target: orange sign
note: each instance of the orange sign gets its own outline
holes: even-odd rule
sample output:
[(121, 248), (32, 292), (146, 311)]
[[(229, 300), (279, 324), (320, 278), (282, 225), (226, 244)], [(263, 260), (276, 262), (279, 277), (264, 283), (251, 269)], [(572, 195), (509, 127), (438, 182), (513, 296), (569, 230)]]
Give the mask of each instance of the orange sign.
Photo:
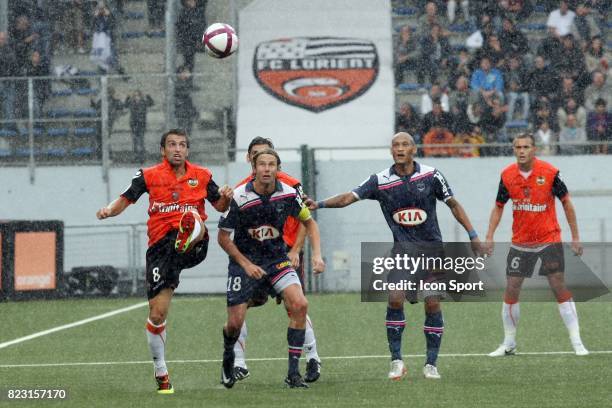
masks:
[(374, 82), (378, 73), (378, 58), (375, 44), (368, 40), (338, 37), (297, 37), (270, 41), (259, 44), (255, 51), (253, 67), (255, 77), (264, 90), (284, 102), (315, 112), (320, 112), (347, 102), (366, 92)]
[(56, 269), (56, 242), (57, 236), (56, 232), (15, 232), (14, 281), (14, 290), (19, 291), (38, 290), (55, 289), (57, 272)]

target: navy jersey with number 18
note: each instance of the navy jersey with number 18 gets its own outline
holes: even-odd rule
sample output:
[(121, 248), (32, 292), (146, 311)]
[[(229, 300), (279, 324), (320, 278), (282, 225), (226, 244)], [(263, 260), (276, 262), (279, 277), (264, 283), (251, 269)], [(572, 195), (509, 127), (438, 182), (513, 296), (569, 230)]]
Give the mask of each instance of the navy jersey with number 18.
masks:
[(414, 173), (408, 176), (401, 176), (397, 174), (393, 166), (371, 176), (357, 188), (353, 190), (353, 194), (359, 199), (370, 199), (378, 201), (384, 216), (392, 233), (395, 242), (443, 242), (437, 219), (436, 210), (436, 200), (446, 201), (453, 197), (452, 191), (443, 175), (436, 168), (414, 162)]

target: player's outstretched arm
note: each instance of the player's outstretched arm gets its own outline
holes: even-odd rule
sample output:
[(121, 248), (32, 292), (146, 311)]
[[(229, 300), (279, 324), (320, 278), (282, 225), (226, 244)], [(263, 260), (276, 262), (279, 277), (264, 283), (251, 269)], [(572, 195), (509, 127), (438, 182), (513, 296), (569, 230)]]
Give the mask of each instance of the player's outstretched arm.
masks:
[(562, 201), (563, 207), (568, 224), (570, 228), (572, 239), (572, 244), (571, 244), (573, 252), (577, 255), (583, 255), (583, 248), (580, 242), (577, 220), (575, 209), (571, 200), (569, 196)]
[(220, 198), (212, 204), (215, 209), (220, 212), (224, 212), (228, 209), (232, 199), (233, 195), (233, 189), (227, 185), (223, 185), (219, 190)]
[(488, 228), (485, 241), (485, 250), (487, 255), (491, 255), (493, 251), (494, 235), (497, 228), (499, 224), (503, 214), (503, 207), (498, 205), (496, 203), (493, 208), (490, 215)]
[(310, 210), (315, 210), (319, 208), (342, 208), (347, 206), (359, 200), (353, 192), (349, 192), (341, 194), (316, 202), (311, 199), (307, 199), (305, 202)]
[(473, 227), (471, 222), (467, 214), (462, 206), (456, 199), (451, 197), (445, 202), (450, 209), (452, 213), (455, 218), (464, 228), (468, 234), (470, 240), (472, 245), (472, 250), (477, 254), (483, 253), (480, 241), (476, 232)]
[(118, 215), (122, 213), (130, 204), (130, 203), (125, 197), (121, 196), (115, 200), (110, 203), (106, 206), (101, 208), (97, 211), (96, 216), (98, 219), (102, 220), (109, 217), (113, 217)]
[(325, 264), (322, 258), (321, 251), (320, 237), (320, 233), (318, 225), (314, 219), (310, 218), (308, 220), (302, 221), (308, 233), (310, 241), (312, 252), (312, 256), (313, 272), (316, 274), (324, 272), (325, 268)]
[(250, 261), (238, 248), (231, 239), (231, 232), (221, 229), (218, 231), (218, 242), (222, 249), (243, 268), (249, 277), (256, 279), (261, 279), (265, 274), (264, 270)]

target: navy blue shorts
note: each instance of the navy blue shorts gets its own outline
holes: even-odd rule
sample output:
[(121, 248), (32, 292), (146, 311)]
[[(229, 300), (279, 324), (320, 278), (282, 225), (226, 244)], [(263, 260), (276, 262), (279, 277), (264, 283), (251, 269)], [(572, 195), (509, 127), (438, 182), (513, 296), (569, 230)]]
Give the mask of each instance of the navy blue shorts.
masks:
[(258, 280), (250, 278), (246, 273), (243, 268), (236, 263), (230, 260), (228, 268), (227, 297), (227, 306), (233, 306), (249, 302), (249, 300), (266, 296), (279, 296), (285, 288), (293, 284), (300, 284), (299, 277), (288, 259), (284, 258), (268, 263), (259, 266), (266, 272), (266, 276)]

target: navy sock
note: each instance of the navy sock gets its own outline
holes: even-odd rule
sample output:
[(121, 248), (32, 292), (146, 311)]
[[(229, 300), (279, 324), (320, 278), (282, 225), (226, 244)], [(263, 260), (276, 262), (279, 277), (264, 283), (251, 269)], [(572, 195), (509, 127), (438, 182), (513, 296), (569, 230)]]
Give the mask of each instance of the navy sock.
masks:
[(235, 343), (236, 343), (239, 337), (239, 332), (237, 335), (233, 336), (229, 336), (226, 332), (225, 327), (223, 330), (224, 353), (224, 358), (231, 359), (233, 360), (234, 356), (234, 351), (233, 351)]
[(401, 347), (402, 335), (405, 325), (405, 317), (403, 309), (393, 309), (388, 306), (386, 314), (386, 321), (387, 337), (392, 360), (401, 360)]
[(442, 313), (441, 311), (434, 313), (426, 313), (426, 317), (423, 329), (426, 341), (427, 354), (426, 364), (436, 365), (436, 363), (440, 347), (442, 336), (444, 329), (444, 323)]
[(301, 356), (305, 339), (305, 329), (294, 329), (289, 327), (287, 332), (288, 350), (288, 375), (292, 375), (299, 374), (299, 360)]

